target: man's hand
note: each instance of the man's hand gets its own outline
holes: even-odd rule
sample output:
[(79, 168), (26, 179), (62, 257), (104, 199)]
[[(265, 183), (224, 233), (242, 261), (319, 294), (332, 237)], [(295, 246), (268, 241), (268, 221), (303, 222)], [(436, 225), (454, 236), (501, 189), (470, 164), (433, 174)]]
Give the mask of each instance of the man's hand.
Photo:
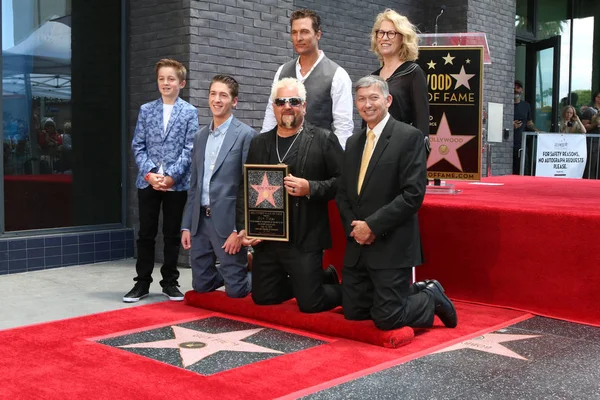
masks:
[(191, 247), (191, 238), (190, 231), (186, 230), (182, 230), (181, 235), (181, 240), (182, 246), (185, 250), (189, 250)]
[(241, 230), (237, 235), (241, 240), (242, 245), (247, 246), (254, 246), (262, 242), (258, 239), (248, 239), (246, 236), (246, 232), (245, 230)]
[(514, 120), (513, 123), (514, 129), (519, 129), (522, 125), (522, 121), (518, 120)]
[(240, 251), (242, 244), (242, 239), (238, 234), (237, 232), (232, 232), (226, 240), (224, 245), (222, 247), (226, 253), (232, 255), (237, 253)]
[(375, 240), (375, 236), (365, 221), (355, 220), (351, 224), (353, 229), (350, 235), (352, 237), (356, 240), (356, 242), (362, 245), (369, 245)]
[(291, 174), (290, 174), (284, 178), (284, 185), (288, 193), (292, 196), (302, 197), (310, 195), (310, 189), (308, 181), (306, 179), (295, 177)]

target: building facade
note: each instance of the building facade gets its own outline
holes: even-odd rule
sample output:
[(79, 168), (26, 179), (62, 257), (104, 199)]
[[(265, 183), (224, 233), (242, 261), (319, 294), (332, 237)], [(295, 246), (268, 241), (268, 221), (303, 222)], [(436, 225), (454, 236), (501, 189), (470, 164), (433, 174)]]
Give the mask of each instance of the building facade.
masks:
[[(153, 65), (161, 58), (176, 58), (188, 67), (188, 79), (182, 97), (197, 107), (201, 126), (210, 122), (207, 100), (209, 80), (217, 73), (233, 74), (241, 85), (236, 117), (260, 130), (275, 69), (295, 55), (289, 36), (291, 11), (300, 8), (312, 8), (322, 16), (323, 36), (319, 45), (326, 55), (346, 69), (354, 81), (378, 68), (378, 60), (370, 51), (370, 31), (376, 15), (388, 7), (406, 15), (424, 33), (433, 33), (441, 8), (438, 1), (280, 0), (110, 0), (2, 0), (2, 64), (3, 180), (0, 187), (4, 200), (0, 221), (0, 274), (131, 257), (134, 252), (134, 236), (137, 220), (136, 166), (129, 148), (140, 105), (158, 97)], [(582, 0), (448, 0), (437, 22), (438, 33), (486, 32), (492, 63), (484, 67), (484, 109), (488, 103), (503, 104), (502, 122), (509, 135), (492, 144), (492, 174), (501, 176), (512, 172), (513, 79), (525, 81), (526, 99), (533, 107), (537, 124), (552, 131), (563, 96), (575, 103), (567, 93), (580, 92), (579, 105), (586, 101), (586, 94), (599, 88), (597, 4)], [(551, 52), (553, 69), (548, 72), (548, 48)], [(579, 80), (583, 64), (587, 80)], [(157, 253), (161, 254), (161, 238), (157, 238)], [(182, 252), (180, 262), (187, 263), (187, 256)], [(554, 78), (549, 91), (547, 75)]]

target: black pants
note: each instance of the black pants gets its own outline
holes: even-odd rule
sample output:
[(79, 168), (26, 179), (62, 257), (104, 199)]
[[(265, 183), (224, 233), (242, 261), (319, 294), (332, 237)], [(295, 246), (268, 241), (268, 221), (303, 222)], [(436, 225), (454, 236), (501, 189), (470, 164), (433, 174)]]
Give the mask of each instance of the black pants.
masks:
[(410, 268), (380, 269), (374, 269), (365, 264), (363, 259), (359, 259), (358, 265), (350, 267), (344, 266), (343, 273), (343, 308), (345, 318), (351, 320), (363, 320), (372, 319), (379, 329), (386, 330), (400, 328), (405, 326), (416, 327), (431, 327), (433, 323), (435, 304), (432, 295), (427, 292), (419, 292), (411, 295), (409, 290), (412, 273)]
[(322, 251), (312, 252), (302, 252), (294, 243), (282, 242), (264, 242), (254, 247), (254, 253), (252, 271), (252, 297), (255, 303), (261, 305), (279, 304), (294, 297), (296, 298), (300, 311), (310, 313), (325, 311), (341, 305), (342, 295), (340, 285), (331, 285), (323, 284)]
[(180, 232), (182, 216), (187, 198), (187, 191), (179, 191), (165, 192), (153, 190), (151, 186), (144, 189), (138, 189), (139, 215), (140, 224), (137, 243), (138, 258), (136, 264), (137, 276), (134, 281), (151, 283), (155, 257), (155, 239), (158, 232), (159, 215), (162, 203), (163, 219), (162, 229), (164, 240), (164, 262), (161, 268), (162, 279), (159, 284), (163, 287), (178, 285), (179, 272), (177, 266), (180, 244)]

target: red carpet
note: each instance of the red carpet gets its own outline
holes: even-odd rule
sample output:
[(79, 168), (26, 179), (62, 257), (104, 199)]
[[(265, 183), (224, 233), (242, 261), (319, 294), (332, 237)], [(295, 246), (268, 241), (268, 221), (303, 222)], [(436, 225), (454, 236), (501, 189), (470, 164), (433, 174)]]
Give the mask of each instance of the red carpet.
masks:
[[(484, 178), (483, 183), (503, 183), (499, 186), (478, 185), (462, 182), (455, 183), (463, 191), (458, 195), (427, 195), (420, 213), (422, 238), (426, 263), (417, 269), (417, 279), (432, 278), (440, 280), (450, 297), (479, 303), (513, 308), (545, 316), (576, 322), (600, 326), (600, 313), (597, 306), (596, 291), (600, 278), (598, 263), (600, 252), (600, 208), (598, 204), (600, 181), (512, 176)], [(339, 269), (342, 263), (343, 246), (338, 239), (336, 247), (326, 255)], [(341, 225), (331, 227), (334, 234), (343, 237)], [(333, 215), (332, 222), (338, 217)]]
[(127, 332), (166, 326), (172, 324), (215, 316), (242, 321), (251, 321), (243, 318), (227, 316), (173, 302), (155, 304), (9, 330), (0, 331), (0, 375), (2, 379), (0, 398), (5, 399), (162, 399), (182, 397), (204, 399), (258, 399), (275, 398), (328, 385), (396, 364), (491, 330), (526, 319), (528, 315), (511, 310), (456, 303), (460, 321), (457, 329), (436, 328), (418, 333), (412, 342), (398, 349), (387, 349), (349, 340), (318, 336), (308, 332), (295, 331), (260, 322), (256, 324), (322, 340), (324, 344), (207, 376), (201, 375), (116, 348), (94, 342), (91, 339)]
[(218, 291), (207, 293), (199, 293), (192, 291), (188, 291), (185, 296), (185, 303), (197, 307), (273, 323), (294, 328), (332, 336), (354, 340), (389, 348), (397, 348), (410, 342), (414, 336), (413, 328), (406, 327), (390, 331), (382, 331), (376, 328), (372, 321), (349, 321), (344, 318), (340, 309), (330, 312), (307, 314), (299, 312), (296, 302), (292, 300), (279, 305), (265, 306), (257, 306), (252, 300), (250, 296), (240, 299), (228, 298), (224, 292)]

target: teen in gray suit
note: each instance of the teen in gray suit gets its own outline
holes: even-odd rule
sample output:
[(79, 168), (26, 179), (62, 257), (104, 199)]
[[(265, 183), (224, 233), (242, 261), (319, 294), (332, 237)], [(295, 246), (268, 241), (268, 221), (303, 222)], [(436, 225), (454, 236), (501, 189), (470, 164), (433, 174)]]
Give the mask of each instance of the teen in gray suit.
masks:
[(386, 330), (407, 326), (416, 327), (431, 327), (436, 314), (447, 327), (455, 327), (457, 323), (456, 311), (452, 303), (444, 293), (442, 286), (435, 280), (420, 282), (410, 285), (411, 268), (422, 263), (417, 212), (424, 198), (426, 177), (426, 152), (421, 131), (409, 125), (395, 120), (387, 113), (392, 101), (387, 84), (380, 76), (366, 76), (356, 83), (356, 106), (367, 127), (348, 140), (336, 199), (347, 238), (343, 272), (343, 307), (345, 318), (352, 320), (372, 319), (377, 327)]
[[(236, 197), (238, 189), (243, 183), (243, 170), (251, 140), (256, 135), (256, 131), (233, 116), (232, 111), (238, 100), (238, 83), (233, 77), (225, 75), (216, 75), (211, 81), (209, 89), (209, 104), (213, 117), (212, 123), (202, 128), (195, 137), (192, 161), (192, 172), (189, 192), (182, 223), (182, 244), (185, 249), (191, 249), (192, 285), (196, 292), (208, 292), (216, 289), (224, 284), (227, 295), (231, 297), (244, 297), (251, 291), (251, 285), (247, 267), (247, 249), (242, 244), (242, 239), (236, 230)], [(215, 262), (218, 257), (221, 266), (216, 269)]]

